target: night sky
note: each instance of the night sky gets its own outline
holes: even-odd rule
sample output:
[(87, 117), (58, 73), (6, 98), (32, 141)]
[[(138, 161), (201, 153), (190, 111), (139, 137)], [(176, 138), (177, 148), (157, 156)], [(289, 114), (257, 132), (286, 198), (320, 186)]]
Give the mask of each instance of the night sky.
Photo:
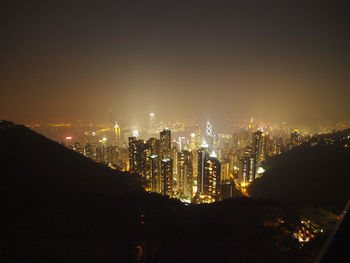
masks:
[(321, 116), (325, 119), (350, 121), (350, 1), (291, 1), (287, 0), (265, 1), (131, 1), (21, 1), (11, 0), (1, 4), (2, 39), (0, 44), (1, 50), (1, 93), (0, 118), (19, 122), (80, 119), (95, 121), (107, 119), (107, 109), (111, 107), (117, 119), (134, 120), (148, 117), (148, 112), (155, 112), (158, 118), (163, 119), (228, 121), (246, 119), (251, 116), (273, 122), (287, 121), (291, 123), (306, 124)]

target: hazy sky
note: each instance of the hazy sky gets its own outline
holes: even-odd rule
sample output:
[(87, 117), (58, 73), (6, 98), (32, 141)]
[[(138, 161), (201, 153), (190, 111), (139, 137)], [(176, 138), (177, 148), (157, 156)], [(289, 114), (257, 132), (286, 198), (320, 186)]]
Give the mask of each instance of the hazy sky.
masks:
[(107, 119), (107, 109), (111, 107), (117, 119), (128, 119), (147, 118), (148, 112), (155, 112), (160, 119), (199, 119), (223, 120), (246, 119), (252, 116), (270, 121), (285, 121), (295, 123), (306, 123), (320, 115), (329, 120), (350, 120), (350, 1), (291, 1), (287, 0), (265, 1), (260, 0), (248, 1), (90, 1), (6, 1), (0, 18), (4, 27), (1, 45), (1, 93), (0, 118), (21, 122), (54, 119), (67, 119), (102, 120)]

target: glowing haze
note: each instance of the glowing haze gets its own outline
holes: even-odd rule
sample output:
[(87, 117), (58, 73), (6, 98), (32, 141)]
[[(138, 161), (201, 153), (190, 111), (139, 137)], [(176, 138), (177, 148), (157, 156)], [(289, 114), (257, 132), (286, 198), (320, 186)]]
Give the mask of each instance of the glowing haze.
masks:
[(114, 1), (112, 5), (103, 1), (7, 1), (4, 18), (5, 36), (1, 50), (1, 118), (20, 122), (53, 119), (66, 119), (105, 120), (108, 107), (112, 109), (117, 119), (131, 120), (149, 116), (148, 112), (155, 112), (158, 117), (164, 119), (215, 119), (222, 122), (237, 119), (246, 119), (252, 116), (275, 122), (286, 121), (296, 123), (307, 123), (321, 115), (326, 119), (349, 121), (350, 109), (348, 102), (350, 95), (350, 39), (349, 6), (348, 1), (256, 1)]

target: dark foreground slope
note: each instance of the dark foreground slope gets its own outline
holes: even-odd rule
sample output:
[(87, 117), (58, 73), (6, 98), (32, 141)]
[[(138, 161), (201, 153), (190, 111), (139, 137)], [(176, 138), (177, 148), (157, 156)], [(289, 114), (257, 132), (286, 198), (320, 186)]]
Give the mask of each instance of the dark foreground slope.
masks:
[(339, 212), (343, 209), (350, 197), (350, 129), (335, 133), (316, 136), (306, 143), (288, 152), (268, 160), (266, 164), (266, 171), (264, 176), (253, 183), (248, 190), (252, 197), (261, 198), (271, 198), (277, 200), (311, 203), (326, 206), (336, 205), (333, 208)]
[(293, 206), (278, 202), (240, 198), (212, 204), (186, 207), (176, 200), (170, 200), (161, 196), (144, 192), (135, 176), (117, 173), (86, 158), (22, 126), (1, 121), (0, 126), (1, 213), (0, 220), (0, 262), (307, 262), (316, 256), (317, 243), (309, 249), (301, 249), (291, 234), (297, 229), (299, 220), (297, 209)]

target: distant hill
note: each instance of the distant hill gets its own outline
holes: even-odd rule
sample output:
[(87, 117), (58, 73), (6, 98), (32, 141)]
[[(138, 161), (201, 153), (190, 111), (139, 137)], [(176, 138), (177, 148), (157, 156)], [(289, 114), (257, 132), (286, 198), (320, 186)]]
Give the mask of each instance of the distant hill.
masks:
[(278, 156), (273, 157), (265, 163), (266, 172), (262, 178), (258, 179), (250, 186), (248, 190), (251, 196), (257, 198), (271, 198), (277, 200), (304, 202), (312, 202), (316, 204), (335, 203), (339, 203), (342, 209), (350, 198), (350, 129), (334, 133), (316, 136), (300, 146)]
[(0, 237), (0, 262), (308, 262), (315, 257), (318, 242), (310, 249), (300, 249), (300, 244), (291, 236), (300, 223), (298, 208), (293, 205), (269, 200), (256, 200), (245, 198), (232, 199), (212, 204), (185, 207), (180, 201), (145, 192), (141, 187), (137, 176), (119, 173), (100, 165), (69, 149), (38, 134), (23, 126), (0, 120), (0, 192), (1, 196)]

